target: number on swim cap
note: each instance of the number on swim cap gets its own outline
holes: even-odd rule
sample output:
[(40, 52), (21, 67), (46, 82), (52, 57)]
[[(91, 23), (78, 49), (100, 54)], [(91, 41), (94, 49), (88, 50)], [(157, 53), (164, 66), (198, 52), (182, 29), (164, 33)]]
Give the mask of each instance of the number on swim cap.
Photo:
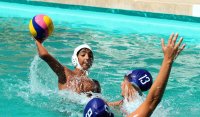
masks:
[(144, 76), (138, 79), (141, 83), (141, 84), (145, 85), (146, 83), (150, 82), (150, 78), (145, 74)]
[(129, 82), (130, 82), (134, 85), (140, 88), (141, 91), (145, 91), (149, 90), (153, 82), (151, 74), (146, 70), (144, 69), (135, 69), (137, 70), (132, 70), (131, 72), (129, 71), (126, 76), (128, 77)]
[(87, 112), (85, 116), (86, 117), (91, 117), (92, 113), (91, 107)]

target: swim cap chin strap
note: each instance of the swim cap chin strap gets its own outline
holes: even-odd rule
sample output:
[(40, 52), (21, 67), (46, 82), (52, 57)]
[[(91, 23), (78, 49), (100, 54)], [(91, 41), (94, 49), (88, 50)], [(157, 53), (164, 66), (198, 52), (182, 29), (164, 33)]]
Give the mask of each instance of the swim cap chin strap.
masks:
[[(79, 62), (78, 59), (77, 53), (82, 49), (85, 48), (90, 49), (92, 51), (90, 46), (86, 44), (83, 44), (79, 46), (74, 49), (74, 52), (72, 56), (72, 63), (74, 66), (75, 67), (81, 70), (83, 70), (83, 68), (82, 67)], [(86, 75), (88, 75), (88, 71), (86, 70), (84, 70), (86, 72)]]

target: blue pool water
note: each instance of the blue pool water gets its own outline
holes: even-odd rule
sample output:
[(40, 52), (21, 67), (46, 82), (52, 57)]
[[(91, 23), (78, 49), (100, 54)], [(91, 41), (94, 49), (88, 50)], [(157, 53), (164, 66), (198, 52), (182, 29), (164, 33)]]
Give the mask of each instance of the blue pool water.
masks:
[[(124, 75), (128, 70), (136, 68), (145, 68), (151, 72), (154, 79), (158, 73), (163, 56), (160, 45), (160, 38), (167, 40), (168, 36), (173, 32), (178, 32), (181, 36), (185, 38), (184, 42), (188, 45), (176, 61), (175, 60), (164, 97), (158, 109), (153, 116), (187, 117), (188, 116), (195, 117), (200, 115), (200, 90), (199, 86), (200, 68), (200, 23), (185, 22), (170, 20), (148, 18), (96, 12), (36, 6), (12, 3), (0, 2), (0, 61), (0, 117), (64, 117), (81, 117), (84, 105), (89, 100), (83, 95), (78, 95), (75, 93), (63, 91), (59, 91), (57, 87), (57, 79), (55, 75), (45, 62), (38, 57), (35, 45), (29, 34), (28, 25), (30, 20), (34, 15), (43, 13), (51, 17), (54, 23), (55, 29), (53, 35), (48, 38), (44, 44), (51, 54), (62, 63), (72, 69), (71, 56), (75, 47), (83, 43), (87, 43), (93, 48), (94, 52), (95, 61), (90, 73), (89, 77), (99, 80), (102, 88), (102, 94), (104, 98), (110, 101), (121, 99), (120, 92), (120, 85)], [(117, 110), (113, 110), (117, 113), (116, 116), (122, 116)]]

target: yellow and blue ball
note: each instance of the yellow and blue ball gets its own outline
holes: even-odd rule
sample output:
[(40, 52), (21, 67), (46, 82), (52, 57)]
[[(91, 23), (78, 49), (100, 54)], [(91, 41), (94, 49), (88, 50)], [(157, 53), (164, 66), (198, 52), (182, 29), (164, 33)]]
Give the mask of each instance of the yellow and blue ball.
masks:
[(34, 16), (30, 21), (29, 25), (29, 29), (31, 34), (35, 39), (40, 40), (44, 40), (49, 36), (51, 35), (54, 29), (53, 23), (50, 17), (49, 17), (46, 15), (41, 14)]

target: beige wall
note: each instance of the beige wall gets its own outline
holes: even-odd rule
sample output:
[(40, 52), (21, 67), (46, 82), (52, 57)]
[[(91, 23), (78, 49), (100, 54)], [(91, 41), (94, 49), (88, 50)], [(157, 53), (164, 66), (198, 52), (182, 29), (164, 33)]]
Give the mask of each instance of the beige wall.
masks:
[(68, 4), (78, 5), (91, 6), (107, 8), (123, 9), (130, 10), (134, 10), (145, 11), (162, 13), (173, 14), (182, 15), (186, 15), (200, 17), (200, 0), (187, 0), (189, 1), (183, 0), (41, 0), (41, 1)]

